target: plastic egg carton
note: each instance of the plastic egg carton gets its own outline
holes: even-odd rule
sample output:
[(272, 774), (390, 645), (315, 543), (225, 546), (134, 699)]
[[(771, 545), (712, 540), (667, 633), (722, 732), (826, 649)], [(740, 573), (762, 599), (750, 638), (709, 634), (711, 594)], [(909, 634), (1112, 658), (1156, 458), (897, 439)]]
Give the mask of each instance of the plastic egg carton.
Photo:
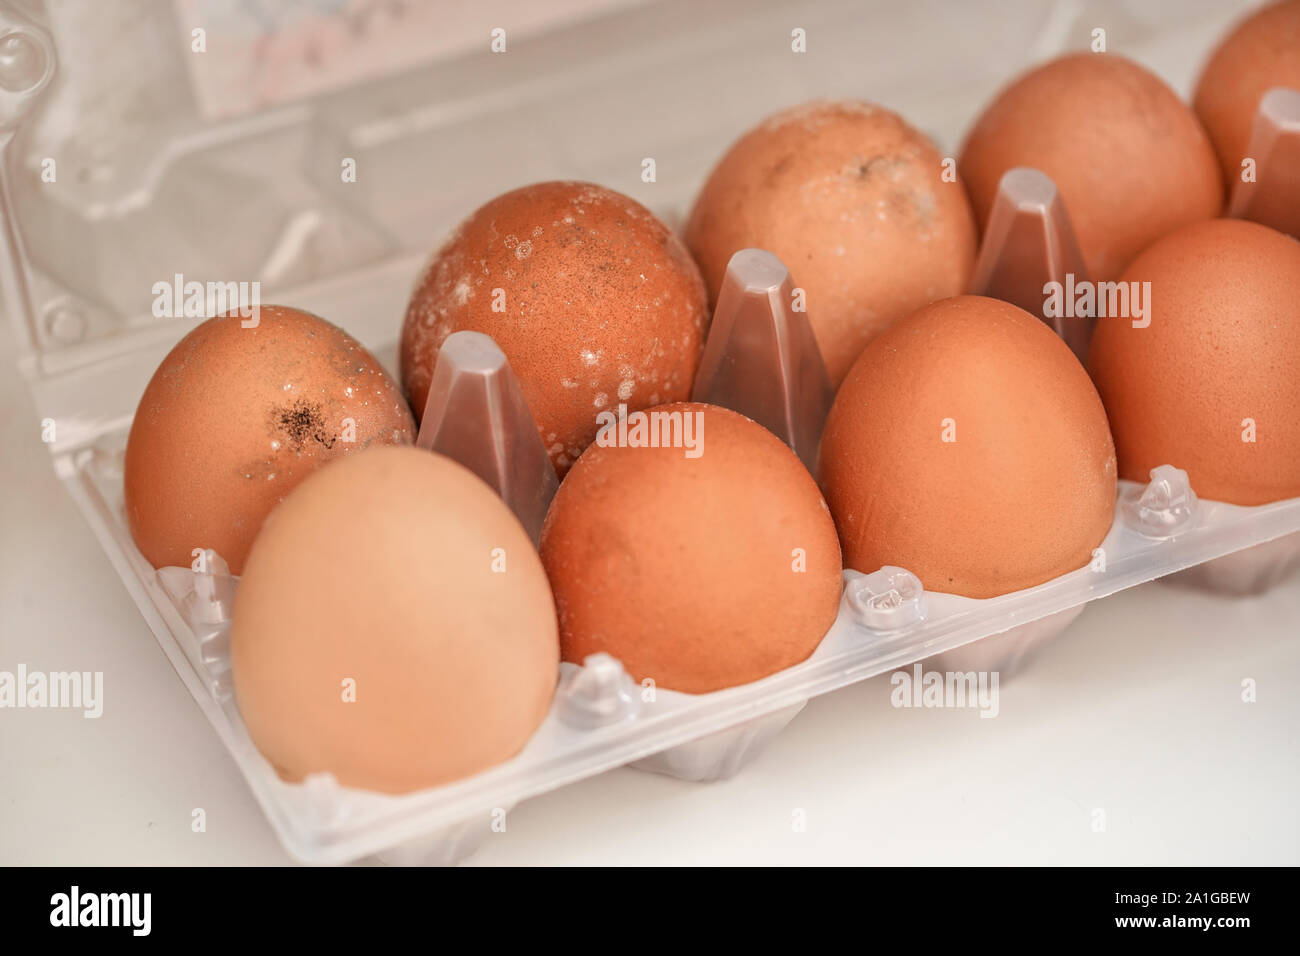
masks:
[[(282, 781), (251, 743), (234, 702), (229, 665), (229, 619), (238, 582), (215, 555), (202, 568), (152, 568), (131, 542), (122, 505), (122, 453), (135, 403), (158, 362), (197, 319), (150, 319), (147, 290), (179, 271), (195, 278), (260, 278), (265, 297), (316, 312), (348, 330), (394, 369), (394, 343), (416, 271), (439, 236), (482, 199), (529, 181), (582, 177), (620, 189), (674, 221), (731, 135), (770, 112), (814, 96), (868, 96), (916, 120), (948, 148), (991, 87), (1028, 62), (1058, 53), (1070, 32), (1111, 20), (1113, 4), (1013, 0), (998, 5), (999, 29), (990, 35), (982, 5), (927, 2), (891, 7), (891, 31), (847, 0), (809, 4), (672, 1), (631, 7), (513, 44), (507, 58), (483, 50), (351, 88), (214, 121), (187, 100), (188, 2), (107, 4), (60, 0), (41, 23), (29, 16), (40, 5), (0, 0), (0, 35), (18, 35), (0, 90), (0, 292), (24, 351), (23, 366), (40, 416), (57, 426), (48, 439), (54, 465), (174, 667), (226, 745), (286, 848), (303, 862), (338, 863), (373, 856), (400, 864), (452, 863), (467, 856), (518, 801), (624, 764), (701, 782), (735, 774), (816, 695), (925, 660), (932, 669), (1014, 671), (1032, 650), (1063, 630), (1088, 602), (1158, 577), (1238, 593), (1256, 593), (1300, 567), (1300, 498), (1249, 508), (1196, 499), (1178, 469), (1161, 469), (1147, 486), (1121, 481), (1113, 525), (1092, 565), (1029, 590), (982, 600), (926, 592), (906, 569), (847, 572), (837, 622), (808, 660), (755, 683), (699, 696), (641, 688), (606, 654), (562, 667), (550, 715), (519, 756), (470, 779), (394, 797), (344, 788), (326, 773), (294, 785)], [(1244, 8), (1199, 2), (1129, 5), (1119, 19), (1128, 52), (1178, 73)], [(71, 112), (90, 123), (61, 142), (58, 185), (41, 185), (42, 141), (57, 143)], [(814, 51), (790, 70), (790, 28), (805, 28)], [(340, 186), (338, 156), (355, 157), (360, 178)], [(896, 35), (927, 36), (927, 58), (895, 42)], [(806, 462), (812, 450), (796, 421), (787, 439)], [(639, 178), (646, 152), (659, 160), (659, 183)], [(39, 124), (33, 118), (47, 91), (56, 101)], [(985, 46), (968, 43), (983, 28)]]
[(122, 504), (121, 460), (125, 435), (121, 432), (57, 460), (61, 476), (96, 532), (172, 664), (222, 739), (288, 851), (304, 863), (341, 863), (372, 856), (393, 864), (449, 864), (468, 856), (519, 801), (625, 764), (698, 782), (734, 775), (815, 696), (924, 660), (926, 670), (1012, 673), (1031, 649), (1062, 632), (1090, 601), (1186, 568), (1222, 587), (1251, 591), (1300, 565), (1300, 498), (1250, 508), (1197, 499), (1181, 470), (1164, 465), (1146, 486), (1121, 480), (1113, 524), (1090, 566), (1029, 589), (985, 600), (925, 591), (907, 570), (887, 567), (868, 575), (846, 570), (839, 612), (831, 629), (808, 660), (757, 682), (700, 696), (640, 687), (609, 654), (592, 655), (581, 667), (564, 662), (550, 713), (522, 752), (506, 763), (462, 781), (406, 795), (390, 796), (340, 786), (330, 774), (318, 774), (294, 785), (283, 781), (252, 744), (235, 703), (230, 676), (229, 619), (238, 582), (216, 557), (202, 570), (151, 567), (130, 541)]

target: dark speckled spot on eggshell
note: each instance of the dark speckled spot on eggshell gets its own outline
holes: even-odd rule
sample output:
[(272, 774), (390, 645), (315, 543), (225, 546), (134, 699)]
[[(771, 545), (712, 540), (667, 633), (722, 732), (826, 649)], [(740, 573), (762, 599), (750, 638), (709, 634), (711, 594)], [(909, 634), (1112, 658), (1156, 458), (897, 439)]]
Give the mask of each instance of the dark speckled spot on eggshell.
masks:
[[(137, 546), (154, 567), (190, 565), (194, 548), (213, 548), (238, 575), (253, 540), (268, 514), (301, 480), (330, 461), (367, 447), (370, 443), (401, 444), (414, 442), (415, 424), (397, 386), (372, 355), (351, 336), (317, 316), (292, 308), (264, 305), (255, 328), (244, 328), (238, 315), (216, 317), (198, 325), (176, 345), (159, 366), (141, 398), (128, 440), (124, 469), (125, 501), (129, 527)], [(345, 418), (355, 422), (355, 442), (343, 440)]]
[(282, 434), (295, 451), (301, 451), (306, 442), (315, 441), (330, 450), (339, 436), (327, 427), (320, 404), (299, 398), (291, 402), (273, 407), (271, 417), (273, 428)]
[(743, 248), (759, 247), (774, 253), (790, 267), (794, 285), (806, 291), (807, 313), (830, 376), (837, 385), (871, 337), (925, 303), (964, 291), (974, 262), (977, 236), (971, 208), (961, 182), (944, 181), (943, 158), (928, 139), (893, 112), (862, 101), (813, 101), (776, 114), (737, 140), (713, 169), (694, 204), (684, 230), (685, 241), (698, 262), (712, 298), (716, 300), (730, 257)]

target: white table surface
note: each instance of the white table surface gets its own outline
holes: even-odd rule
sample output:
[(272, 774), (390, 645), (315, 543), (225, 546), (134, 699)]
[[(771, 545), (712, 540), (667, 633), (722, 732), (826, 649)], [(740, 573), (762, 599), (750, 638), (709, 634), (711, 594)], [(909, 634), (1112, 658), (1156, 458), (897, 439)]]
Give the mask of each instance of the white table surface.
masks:
[[(1154, 583), (1089, 606), (1075, 625), (1001, 688), (999, 717), (981, 720), (975, 711), (894, 710), (884, 677), (814, 700), (755, 762), (729, 781), (699, 786), (624, 768), (521, 804), (469, 862), (479, 864), (863, 863), (1298, 864), (1300, 856), (1300, 580), (1294, 578), (1264, 597), (1230, 600)], [(107, 703), (98, 721), (57, 710), (0, 710), (0, 864), (282, 864), (290, 862), (223, 747), (164, 656), (52, 469), (7, 333), (0, 337), (0, 670), (102, 670)], [(1195, 67), (1181, 40), (1150, 52), (1172, 83), (1185, 90)], [(1223, 10), (1190, 44), (1201, 50), (1235, 11)], [(1256, 681), (1257, 703), (1241, 702), (1241, 681)], [(191, 832), (192, 810), (206, 811), (206, 833)], [(1105, 812), (1105, 832), (1092, 829), (1097, 809)]]

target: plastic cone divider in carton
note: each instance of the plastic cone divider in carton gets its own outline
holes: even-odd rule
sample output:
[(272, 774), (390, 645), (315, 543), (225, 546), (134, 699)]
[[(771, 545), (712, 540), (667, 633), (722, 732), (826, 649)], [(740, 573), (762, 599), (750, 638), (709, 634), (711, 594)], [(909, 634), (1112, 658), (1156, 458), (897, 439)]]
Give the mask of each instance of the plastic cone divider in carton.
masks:
[(1088, 317), (1045, 316), (1045, 284), (1058, 281), (1065, 290), (1065, 300), (1073, 300), (1067, 286), (1088, 280), (1088, 272), (1061, 195), (1050, 177), (1035, 168), (1019, 167), (1004, 172), (993, 202), (973, 275), (971, 292), (1007, 301), (1044, 320), (1066, 342), (1081, 362), (1085, 362), (1095, 319)]
[(1254, 161), (1254, 176), (1250, 180), (1239, 177), (1232, 191), (1227, 216), (1248, 219), (1300, 238), (1300, 90), (1277, 87), (1267, 91), (1262, 98), (1254, 118), (1247, 156)]
[(521, 389), (505, 355), (488, 334), (462, 330), (447, 337), (439, 353), (416, 442), (417, 446), (441, 453), (464, 465), (491, 486), (514, 512), (536, 545), (550, 503), (558, 488), (558, 479)]
[(773, 254), (757, 248), (737, 251), (728, 263), (692, 393), (693, 400), (730, 408), (758, 422), (786, 442), (811, 472), (815, 470), (818, 443), (835, 394), (806, 313), (795, 304), (802, 301), (784, 264)]

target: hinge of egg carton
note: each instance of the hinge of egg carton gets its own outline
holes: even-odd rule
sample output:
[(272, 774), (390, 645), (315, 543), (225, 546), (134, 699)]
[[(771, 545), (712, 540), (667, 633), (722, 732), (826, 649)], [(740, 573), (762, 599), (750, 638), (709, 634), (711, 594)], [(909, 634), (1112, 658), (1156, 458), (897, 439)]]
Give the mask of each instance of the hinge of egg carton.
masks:
[(38, 338), (29, 280), (28, 257), (16, 214), (11, 173), (13, 162), (12, 148), (21, 121), (28, 115), (55, 74), (56, 61), (53, 43), (45, 30), (9, 6), (0, 8), (0, 305), (8, 315), (21, 342), (31, 349)]

